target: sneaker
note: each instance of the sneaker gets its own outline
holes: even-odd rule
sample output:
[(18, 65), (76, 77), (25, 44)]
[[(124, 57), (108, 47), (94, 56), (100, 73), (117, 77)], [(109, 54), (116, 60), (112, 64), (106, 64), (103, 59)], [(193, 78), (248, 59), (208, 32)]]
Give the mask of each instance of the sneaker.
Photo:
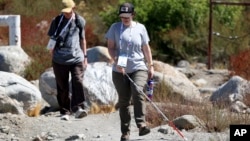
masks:
[(139, 136), (143, 136), (148, 134), (149, 132), (150, 134), (150, 129), (146, 126), (142, 127), (140, 127), (139, 132)]
[(129, 141), (129, 134), (123, 134), (121, 137), (120, 141)]
[(62, 115), (61, 118), (61, 120), (65, 120), (68, 121), (69, 119), (69, 115), (65, 114), (67, 115)]
[(75, 114), (75, 118), (82, 118), (87, 116), (88, 115), (87, 111), (82, 109), (83, 108), (79, 108)]

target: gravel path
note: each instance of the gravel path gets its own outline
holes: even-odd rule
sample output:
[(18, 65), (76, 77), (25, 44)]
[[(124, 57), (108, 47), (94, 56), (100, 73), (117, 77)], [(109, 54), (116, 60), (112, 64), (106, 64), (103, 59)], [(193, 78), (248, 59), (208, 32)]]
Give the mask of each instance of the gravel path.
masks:
[[(80, 140), (89, 141), (120, 141), (120, 128), (119, 113), (117, 112), (112, 113), (108, 114), (101, 114), (89, 115), (82, 119), (75, 119), (72, 115), (68, 121), (61, 120), (59, 116), (59, 112), (54, 112), (48, 115), (43, 115), (39, 117), (30, 117), (17, 115), (5, 114), (0, 114), (0, 140), (3, 141), (82, 141)], [(132, 120), (131, 135), (130, 137), (131, 141), (185, 141), (177, 132), (175, 132), (164, 134), (157, 131), (161, 128), (167, 129), (168, 125), (165, 125), (151, 129), (151, 133), (145, 136), (138, 136), (138, 130), (136, 127), (134, 120)], [(229, 133), (215, 133), (193, 132), (182, 131), (185, 137), (190, 141), (229, 141)]]

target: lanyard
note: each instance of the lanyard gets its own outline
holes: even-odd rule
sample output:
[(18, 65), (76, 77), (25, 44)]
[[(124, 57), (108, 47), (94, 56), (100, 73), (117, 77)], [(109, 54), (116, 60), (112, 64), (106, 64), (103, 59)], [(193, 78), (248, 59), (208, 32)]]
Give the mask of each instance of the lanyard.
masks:
[[(63, 31), (64, 33), (66, 29), (70, 23), (73, 18), (73, 17), (72, 15), (69, 21), (68, 21), (66, 25), (61, 31), (59, 35), (59, 36), (63, 34)], [(62, 15), (59, 22), (58, 26), (54, 34), (54, 36), (56, 36), (58, 29), (63, 19), (63, 15)]]
[[(130, 27), (129, 41), (128, 42), (126, 51), (128, 52), (126, 52), (127, 54), (128, 57), (129, 47), (133, 46), (132, 45), (132, 41), (131, 43), (132, 39), (132, 24)], [(120, 38), (119, 42), (120, 48), (120, 52), (122, 49), (122, 35), (123, 27), (123, 23), (121, 23), (120, 32)]]

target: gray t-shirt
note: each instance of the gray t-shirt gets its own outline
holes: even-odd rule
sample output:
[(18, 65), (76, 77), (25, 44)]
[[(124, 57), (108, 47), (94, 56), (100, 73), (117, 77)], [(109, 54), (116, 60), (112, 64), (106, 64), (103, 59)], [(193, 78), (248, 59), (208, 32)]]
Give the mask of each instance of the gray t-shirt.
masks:
[[(70, 65), (82, 62), (84, 59), (84, 55), (82, 50), (80, 46), (80, 39), (86, 38), (85, 37), (84, 27), (86, 22), (84, 18), (80, 15), (76, 15), (77, 17), (71, 20), (69, 24), (65, 30), (65, 34), (62, 34), (62, 35), (61, 39), (58, 39), (53, 54), (53, 61), (60, 64), (66, 65)], [(61, 22), (59, 28), (58, 25), (59, 23), (55, 22), (56, 17), (52, 22), (48, 34), (49, 36), (53, 36), (58, 26), (57, 35), (60, 34), (61, 30), (66, 26), (69, 21), (69, 19), (63, 18)], [(59, 22), (62, 15), (58, 15), (60, 16), (57, 20), (57, 22)], [(80, 26), (82, 30), (82, 34), (80, 36), (80, 30)], [(78, 24), (80, 25), (75, 25)]]
[[(116, 56), (118, 57), (120, 53), (124, 53), (128, 55), (127, 67), (125, 69), (126, 73), (130, 73), (134, 72), (138, 70), (147, 70), (143, 51), (142, 50), (142, 46), (149, 43), (149, 39), (147, 31), (144, 25), (140, 23), (136, 22), (133, 22), (132, 26), (128, 27), (122, 25), (122, 22), (118, 22), (113, 24), (112, 24), (105, 36), (105, 38), (111, 40), (115, 42), (116, 51)], [(113, 71), (114, 71), (118, 72), (115, 66), (113, 66)]]

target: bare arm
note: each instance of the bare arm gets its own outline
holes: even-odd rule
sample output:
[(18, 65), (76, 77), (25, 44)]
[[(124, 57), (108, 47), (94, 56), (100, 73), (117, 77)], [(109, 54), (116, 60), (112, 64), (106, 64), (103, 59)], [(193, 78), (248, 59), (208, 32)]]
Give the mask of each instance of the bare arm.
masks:
[(154, 70), (152, 56), (151, 50), (149, 45), (147, 44), (145, 45), (144, 45), (142, 49), (145, 56), (146, 62), (147, 60), (148, 70), (148, 79), (152, 79), (153, 78)]
[(80, 40), (80, 45), (81, 47), (85, 58), (83, 63), (85, 64), (83, 64), (86, 69), (87, 65), (87, 62), (88, 64), (87, 59), (87, 53), (86, 40), (85, 38), (84, 38)]
[(108, 39), (107, 44), (109, 53), (112, 59), (113, 63), (116, 63), (117, 59), (116, 53), (115, 42), (111, 40)]
[(108, 46), (108, 50), (111, 57), (113, 61), (114, 65), (116, 65), (116, 67), (117, 70), (122, 73), (125, 74), (125, 69), (124, 68), (117, 65), (115, 64), (117, 64), (117, 60), (118, 60), (116, 52), (115, 42), (111, 40), (108, 40), (107, 42)]

